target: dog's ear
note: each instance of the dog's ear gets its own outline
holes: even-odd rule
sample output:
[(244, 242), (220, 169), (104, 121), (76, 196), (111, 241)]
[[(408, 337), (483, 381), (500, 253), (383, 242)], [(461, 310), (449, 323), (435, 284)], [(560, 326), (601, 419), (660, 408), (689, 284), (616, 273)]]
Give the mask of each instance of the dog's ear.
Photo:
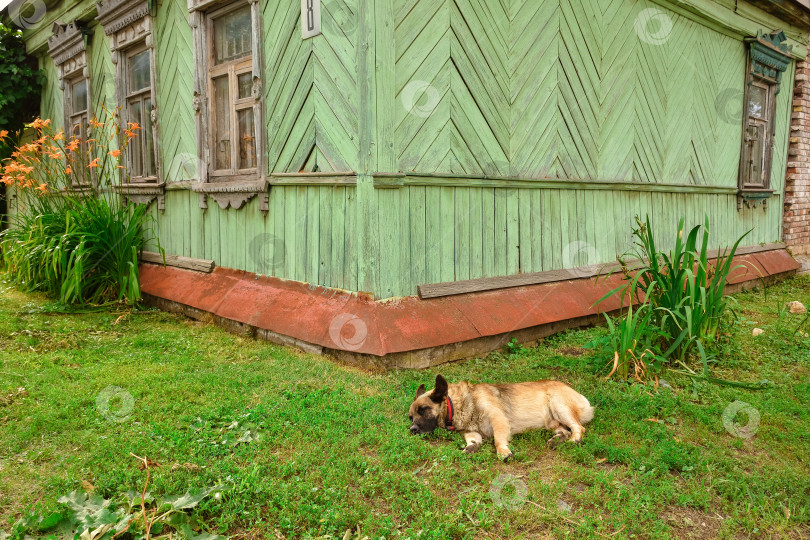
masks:
[(431, 396), (431, 400), (436, 403), (440, 403), (444, 400), (447, 395), (448, 389), (448, 384), (442, 375), (437, 375), (434, 389)]
[(418, 389), (417, 389), (415, 398), (413, 399), (418, 399), (421, 395), (425, 393), (425, 385), (423, 384), (421, 384)]

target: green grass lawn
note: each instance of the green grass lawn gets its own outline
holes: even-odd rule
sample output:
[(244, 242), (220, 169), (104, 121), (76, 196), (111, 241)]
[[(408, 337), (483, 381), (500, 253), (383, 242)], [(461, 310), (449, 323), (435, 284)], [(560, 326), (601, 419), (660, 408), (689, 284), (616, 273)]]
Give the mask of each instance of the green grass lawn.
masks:
[[(145, 475), (130, 452), (153, 461), (149, 491), (155, 495), (181, 494), (190, 488), (223, 485), (220, 497), (208, 497), (192, 511), (207, 531), (239, 538), (342, 538), (349, 529), (353, 538), (560, 538), (773, 537), (808, 538), (810, 524), (810, 338), (792, 333), (803, 317), (778, 309), (789, 299), (810, 304), (810, 279), (803, 276), (763, 291), (736, 295), (743, 313), (713, 372), (719, 377), (752, 382), (769, 379), (775, 386), (758, 391), (701, 383), (673, 374), (664, 374), (672, 389), (605, 381), (602, 370), (608, 359), (582, 347), (605, 332), (600, 328), (569, 332), (546, 340), (538, 347), (501, 353), (428, 371), (369, 374), (314, 356), (227, 333), (218, 328), (156, 311), (56, 314), (43, 296), (22, 294), (0, 283), (0, 528), (8, 531), (21, 516), (58, 509), (57, 498), (77, 489), (110, 498), (144, 487)], [(452, 381), (509, 382), (550, 378), (566, 381), (598, 407), (581, 445), (566, 444), (552, 451), (546, 447), (547, 431), (517, 435), (511, 444), (516, 458), (505, 464), (498, 461), (491, 441), (471, 457), (462, 453), (463, 437), (443, 432), (420, 438), (409, 435), (408, 406), (420, 382), (431, 383), (438, 371)], [(755, 407), (761, 419), (756, 435), (748, 439), (733, 436), (723, 425), (723, 410), (738, 399)], [(103, 403), (110, 386), (123, 388), (124, 399)], [(234, 443), (249, 428), (249, 442)], [(766, 332), (753, 338), (754, 326)]]

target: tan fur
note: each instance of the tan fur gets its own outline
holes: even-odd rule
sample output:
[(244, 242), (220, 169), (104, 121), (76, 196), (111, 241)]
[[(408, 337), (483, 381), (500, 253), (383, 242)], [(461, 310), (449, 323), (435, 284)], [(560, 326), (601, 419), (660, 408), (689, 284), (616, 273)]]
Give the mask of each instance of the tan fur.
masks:
[(464, 382), (449, 384), (439, 374), (434, 390), (425, 393), (422, 386), (409, 410), (413, 423), (411, 429), (412, 433), (423, 433), (439, 427), (444, 428), (447, 414), (446, 394), (452, 400), (454, 411), (453, 423), (455, 430), (464, 436), (467, 443), (466, 452), (470, 453), (479, 450), (483, 438), (493, 438), (499, 457), (505, 459), (512, 456), (508, 444), (512, 435), (532, 429), (549, 429), (556, 433), (548, 442), (554, 443), (566, 440), (577, 442), (581, 440), (585, 430), (583, 426), (593, 419), (594, 409), (585, 397), (578, 393), (565, 383), (548, 380), (510, 384), (471, 384)]

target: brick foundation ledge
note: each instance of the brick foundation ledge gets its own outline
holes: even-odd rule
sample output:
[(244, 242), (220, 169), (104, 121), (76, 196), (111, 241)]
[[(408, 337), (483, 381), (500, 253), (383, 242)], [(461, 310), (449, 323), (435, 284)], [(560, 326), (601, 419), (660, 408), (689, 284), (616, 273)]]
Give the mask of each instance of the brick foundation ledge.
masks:
[[(183, 314), (195, 319), (212, 321), (232, 331), (317, 353), (324, 353), (365, 369), (422, 368), (482, 355), (502, 347), (514, 337), (520, 343), (529, 343), (566, 329), (602, 322), (601, 312), (619, 309), (615, 297), (593, 308), (593, 303), (621, 282), (619, 275), (597, 281), (592, 277), (420, 300), (417, 296), (375, 302), (368, 296), (222, 268), (206, 273), (145, 263), (140, 266), (142, 291), (147, 302), (167, 311)], [(730, 277), (729, 292), (770, 282), (794, 274), (800, 265), (782, 248), (735, 257), (735, 264), (743, 264)]]

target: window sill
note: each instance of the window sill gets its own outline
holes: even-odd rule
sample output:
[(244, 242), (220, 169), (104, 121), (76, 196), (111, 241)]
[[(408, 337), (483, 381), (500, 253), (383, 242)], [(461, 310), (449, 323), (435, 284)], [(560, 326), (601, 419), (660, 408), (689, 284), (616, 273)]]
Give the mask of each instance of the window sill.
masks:
[(132, 182), (114, 186), (113, 190), (123, 196), (127, 202), (137, 204), (149, 204), (155, 200), (157, 200), (159, 210), (165, 210), (165, 183), (149, 183), (143, 182), (133, 183)]
[(267, 194), (268, 184), (266, 180), (250, 180), (239, 179), (239, 180), (191, 183), (191, 189), (200, 195), (200, 208), (208, 209), (207, 197), (212, 197), (223, 210), (230, 207), (238, 210), (243, 207), (246, 202), (256, 196), (261, 194), (260, 203), (260, 210), (269, 211), (269, 202)]
[(750, 208), (754, 208), (761, 203), (763, 208), (767, 207), (767, 200), (776, 192), (773, 190), (764, 188), (760, 189), (752, 188), (747, 188), (738, 190), (738, 210), (741, 210), (746, 207)]

